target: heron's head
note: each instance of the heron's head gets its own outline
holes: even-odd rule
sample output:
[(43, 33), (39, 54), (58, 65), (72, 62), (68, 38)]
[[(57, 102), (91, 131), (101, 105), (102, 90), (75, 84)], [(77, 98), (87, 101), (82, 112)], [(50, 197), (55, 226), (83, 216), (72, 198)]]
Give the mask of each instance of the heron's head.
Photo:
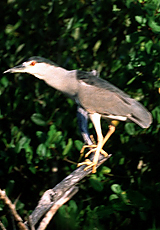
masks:
[(45, 74), (48, 70), (49, 72), (50, 67), (53, 66), (57, 67), (57, 65), (49, 60), (38, 56), (37, 56), (29, 58), (27, 61), (26, 61), (19, 65), (9, 69), (3, 72), (6, 73), (26, 73), (31, 74), (37, 77), (37, 78), (44, 79)]

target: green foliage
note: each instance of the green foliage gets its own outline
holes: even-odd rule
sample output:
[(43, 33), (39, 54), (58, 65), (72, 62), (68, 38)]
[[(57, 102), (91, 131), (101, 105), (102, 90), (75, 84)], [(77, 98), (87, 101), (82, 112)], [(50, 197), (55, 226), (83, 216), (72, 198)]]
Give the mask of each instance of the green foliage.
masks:
[[(1, 66), (0, 91), (0, 188), (6, 190), (13, 203), (18, 197), (17, 208), (23, 217), (34, 209), (40, 196), (46, 189), (51, 188), (58, 182), (74, 170), (75, 166), (63, 160), (66, 156), (72, 160), (77, 161), (79, 157), (79, 152), (83, 144), (82, 139), (78, 132), (76, 116), (76, 107), (71, 99), (67, 99), (60, 93), (49, 87), (39, 80), (26, 74), (3, 75), (3, 71), (20, 63), (26, 58), (36, 55), (48, 58), (67, 69), (98, 70), (101, 77), (108, 80), (141, 102), (153, 113), (153, 123), (149, 129), (141, 129), (137, 125), (130, 123), (125, 124), (121, 122), (115, 133), (106, 144), (105, 150), (113, 156), (98, 170), (97, 175), (92, 175), (81, 183), (79, 193), (69, 202), (61, 208), (53, 221), (56, 229), (68, 229), (108, 229), (113, 230), (118, 229), (149, 230), (160, 229), (159, 219), (160, 213), (160, 159), (159, 148), (160, 126), (160, 32), (160, 5), (158, 0), (88, 0), (69, 1), (59, 0), (54, 1), (46, 0), (26, 1), (14, 0), (0, 1), (0, 60)], [(12, 224), (8, 212), (0, 200), (0, 219), (7, 229), (11, 229)], [(106, 122), (102, 122), (103, 132), (107, 132)], [(93, 125), (89, 124), (90, 133), (94, 132)], [(58, 174), (53, 170), (58, 169)]]

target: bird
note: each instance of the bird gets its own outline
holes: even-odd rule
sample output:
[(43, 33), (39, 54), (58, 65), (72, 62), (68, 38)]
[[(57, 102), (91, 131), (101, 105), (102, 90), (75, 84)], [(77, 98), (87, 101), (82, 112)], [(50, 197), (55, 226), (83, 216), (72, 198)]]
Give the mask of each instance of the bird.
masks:
[[(86, 160), (78, 164), (77, 166), (86, 165), (85, 170), (91, 168), (94, 174), (98, 163), (99, 155), (103, 154), (106, 158), (109, 154), (103, 150), (103, 147), (112, 134), (115, 132), (116, 126), (114, 121), (119, 121), (134, 122), (142, 128), (148, 128), (152, 122), (152, 115), (141, 103), (131, 97), (120, 89), (109, 82), (99, 77), (99, 73), (95, 70), (91, 71), (73, 70), (67, 70), (59, 66), (53, 62), (45, 58), (36, 56), (30, 58), (26, 61), (19, 65), (4, 71), (4, 73), (27, 73), (33, 75), (37, 78), (43, 80), (47, 84), (74, 100), (77, 105), (77, 111), (80, 128), (83, 138), (86, 143), (82, 151), (82, 153), (87, 146), (91, 149), (85, 154)], [(93, 144), (88, 131), (88, 119), (89, 117), (95, 129), (97, 136), (97, 144)], [(101, 125), (101, 118), (106, 119), (109, 123), (109, 129), (106, 135), (103, 137)], [(94, 154), (93, 160), (86, 159), (92, 151)]]

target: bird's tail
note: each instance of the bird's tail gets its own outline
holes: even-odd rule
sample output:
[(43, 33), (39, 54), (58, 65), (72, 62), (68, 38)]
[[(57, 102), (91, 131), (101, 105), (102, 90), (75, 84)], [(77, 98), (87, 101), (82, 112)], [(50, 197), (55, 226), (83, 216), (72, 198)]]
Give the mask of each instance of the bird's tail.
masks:
[(152, 122), (152, 116), (150, 112), (141, 104), (137, 101), (133, 99), (132, 104), (132, 110), (131, 117), (128, 118), (143, 128), (148, 128)]

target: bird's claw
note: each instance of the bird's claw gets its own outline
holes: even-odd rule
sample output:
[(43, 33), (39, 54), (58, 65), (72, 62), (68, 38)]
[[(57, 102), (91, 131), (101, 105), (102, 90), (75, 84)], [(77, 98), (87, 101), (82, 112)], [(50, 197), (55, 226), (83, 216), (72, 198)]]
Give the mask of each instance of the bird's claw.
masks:
[[(90, 150), (85, 154), (85, 158), (89, 156), (92, 152), (96, 152), (97, 148), (97, 145), (96, 148), (94, 148)], [(103, 155), (105, 156), (103, 157), (107, 157), (108, 155), (107, 151), (106, 153), (102, 148), (99, 152)]]
[(97, 164), (93, 162), (88, 159), (85, 160), (85, 161), (77, 164), (77, 167), (79, 167), (83, 165), (87, 165), (84, 169), (84, 171), (87, 171), (89, 168), (94, 167), (92, 169), (92, 173), (95, 173), (96, 171), (96, 166)]
[[(96, 144), (93, 144), (93, 145), (85, 145), (82, 148), (80, 152), (80, 156), (79, 158), (78, 161), (81, 161), (82, 157), (84, 156), (84, 151), (86, 148), (90, 148), (90, 150), (89, 151), (90, 153), (89, 154), (88, 153), (85, 154), (85, 158), (87, 157), (87, 154), (89, 155), (92, 152), (91, 150), (92, 150), (93, 147), (95, 149), (95, 147), (97, 147), (97, 145)], [(90, 152), (91, 151), (91, 152)]]
[[(98, 163), (98, 157), (97, 159), (94, 155), (93, 161), (92, 161), (88, 159), (87, 159), (83, 162), (77, 164), (77, 167), (79, 167), (83, 165), (87, 165), (84, 169), (84, 171), (88, 170), (89, 168), (93, 167), (92, 169), (92, 173), (95, 173), (96, 171), (96, 167)], [(93, 152), (95, 152), (95, 155), (97, 150), (97, 146), (96, 144), (96, 148), (94, 148), (88, 151), (85, 155), (85, 157), (87, 157)], [(102, 149), (101, 149), (97, 152), (98, 154), (101, 153), (105, 157), (109, 156), (107, 155), (109, 154)], [(89, 147), (91, 146), (86, 146)]]
[[(81, 155), (84, 154), (84, 151), (86, 148), (94, 148), (98, 146), (95, 144), (91, 145), (84, 145), (81, 150), (80, 153)], [(93, 149), (91, 149), (91, 150), (92, 150)]]
[[(96, 151), (97, 149), (97, 145), (84, 145), (81, 150), (80, 153), (80, 159), (81, 159), (84, 153), (85, 148), (92, 148), (85, 154), (85, 158), (89, 156), (91, 153)], [(101, 148), (100, 153), (106, 157), (108, 156), (108, 153), (106, 152), (102, 149)]]

